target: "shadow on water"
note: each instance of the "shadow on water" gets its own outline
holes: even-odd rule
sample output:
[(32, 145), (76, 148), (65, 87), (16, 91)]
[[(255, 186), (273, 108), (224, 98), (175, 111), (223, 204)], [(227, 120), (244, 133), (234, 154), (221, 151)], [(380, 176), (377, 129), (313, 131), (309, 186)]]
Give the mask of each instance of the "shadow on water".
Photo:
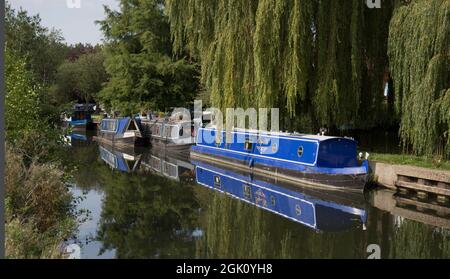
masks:
[(385, 190), (373, 190), (364, 195), (327, 192), (292, 185), (212, 164), (208, 162), (190, 161), (188, 153), (178, 152), (174, 154), (160, 150), (120, 150), (90, 142), (89, 138), (77, 144), (73, 140), (69, 158), (77, 167), (72, 191), (77, 195), (84, 195), (85, 199), (78, 204), (78, 208), (91, 210), (89, 219), (81, 224), (76, 239), (82, 249), (82, 258), (316, 258), (367, 258), (371, 252), (366, 248), (371, 244), (379, 245), (382, 258), (450, 258), (450, 210), (447, 206), (432, 205)]

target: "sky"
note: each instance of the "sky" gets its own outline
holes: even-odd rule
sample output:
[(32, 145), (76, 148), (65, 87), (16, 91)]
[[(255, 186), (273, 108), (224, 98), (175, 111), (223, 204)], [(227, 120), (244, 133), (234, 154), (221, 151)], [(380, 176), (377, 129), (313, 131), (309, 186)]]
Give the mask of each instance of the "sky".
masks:
[[(31, 15), (39, 14), (42, 20), (42, 25), (50, 29), (55, 28), (61, 30), (64, 38), (68, 44), (85, 43), (89, 43), (93, 45), (100, 43), (103, 38), (99, 25), (95, 24), (95, 20), (100, 20), (105, 18), (103, 5), (106, 5), (114, 9), (118, 10), (118, 0), (6, 0), (11, 4), (12, 8), (17, 10), (21, 7)], [(80, 4), (79, 8), (77, 7), (79, 2)]]

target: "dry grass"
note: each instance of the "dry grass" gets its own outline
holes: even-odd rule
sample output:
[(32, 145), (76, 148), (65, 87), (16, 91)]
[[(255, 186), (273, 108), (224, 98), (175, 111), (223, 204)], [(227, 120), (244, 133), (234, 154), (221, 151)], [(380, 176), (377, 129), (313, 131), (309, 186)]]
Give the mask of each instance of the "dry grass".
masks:
[(5, 173), (6, 191), (6, 254), (8, 258), (57, 258), (62, 256), (58, 245), (70, 235), (75, 225), (75, 220), (71, 213), (71, 206), (72, 196), (64, 183), (64, 174), (55, 165), (38, 163), (35, 159), (29, 166), (24, 165), (23, 155), (10, 148), (6, 149), (6, 169)]

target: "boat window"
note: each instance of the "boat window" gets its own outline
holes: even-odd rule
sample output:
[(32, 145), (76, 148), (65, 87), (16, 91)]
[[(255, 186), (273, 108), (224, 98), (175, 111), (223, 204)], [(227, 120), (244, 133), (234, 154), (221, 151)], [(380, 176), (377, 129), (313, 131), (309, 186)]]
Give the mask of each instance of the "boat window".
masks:
[(169, 126), (165, 125), (164, 128), (164, 137), (171, 138), (172, 128), (172, 126)]
[(183, 135), (184, 130), (183, 127), (180, 127), (179, 132), (179, 136), (182, 137)]
[(245, 144), (244, 146), (245, 150), (252, 150), (253, 145), (252, 142), (251, 143), (249, 139), (246, 139)]
[(244, 196), (245, 198), (250, 200), (251, 198), (251, 187), (248, 185), (243, 185), (243, 190)]
[(300, 205), (298, 203), (295, 207), (296, 214), (299, 216), (300, 214), (301, 216), (301, 211), (302, 213)]
[(137, 128), (134, 121), (132, 121), (134, 120), (130, 121), (130, 123), (128, 127), (129, 132), (130, 131), (137, 130)]
[(217, 188), (221, 188), (221, 181), (220, 176), (214, 176), (214, 187)]
[(104, 119), (102, 123), (102, 130), (111, 131), (116, 131), (117, 125), (117, 121), (114, 119)]
[(297, 156), (301, 158), (303, 154), (303, 151), (304, 149), (302, 145), (298, 148), (297, 154), (299, 155)]

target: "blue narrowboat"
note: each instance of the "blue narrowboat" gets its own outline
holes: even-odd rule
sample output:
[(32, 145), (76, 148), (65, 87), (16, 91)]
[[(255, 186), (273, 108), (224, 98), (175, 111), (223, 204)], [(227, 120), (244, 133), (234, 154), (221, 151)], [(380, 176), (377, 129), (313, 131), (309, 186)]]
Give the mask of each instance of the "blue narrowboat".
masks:
[(248, 203), (286, 218), (318, 231), (335, 232), (348, 230), (357, 227), (364, 229), (367, 219), (367, 213), (365, 207), (363, 193), (354, 193), (351, 195), (343, 195), (347, 193), (332, 191), (320, 190), (308, 188), (300, 188), (288, 183), (276, 182), (276, 179), (269, 180), (240, 171), (217, 164), (200, 161), (193, 159), (192, 162), (195, 166), (196, 171), (196, 182), (201, 185), (226, 194), (241, 201)]
[(70, 117), (65, 119), (69, 126), (73, 128), (74, 130), (78, 130), (95, 129), (95, 124), (93, 123), (92, 116), (95, 110), (95, 104), (75, 104), (72, 110), (71, 116)]
[(137, 119), (129, 117), (122, 118), (103, 119), (100, 124), (98, 135), (95, 139), (99, 142), (115, 146), (131, 146), (140, 145), (145, 143), (145, 139), (142, 135), (140, 121)]
[(241, 129), (234, 129), (229, 132), (222, 131), (219, 135), (215, 128), (200, 128), (197, 134), (196, 145), (191, 148), (191, 157), (214, 161), (246, 169), (253, 172), (311, 186), (331, 188), (336, 190), (357, 191), (362, 191), (367, 181), (369, 168), (367, 160), (359, 161), (357, 155), (357, 144), (355, 140), (348, 138), (313, 135), (307, 135), (291, 133), (253, 131)]

